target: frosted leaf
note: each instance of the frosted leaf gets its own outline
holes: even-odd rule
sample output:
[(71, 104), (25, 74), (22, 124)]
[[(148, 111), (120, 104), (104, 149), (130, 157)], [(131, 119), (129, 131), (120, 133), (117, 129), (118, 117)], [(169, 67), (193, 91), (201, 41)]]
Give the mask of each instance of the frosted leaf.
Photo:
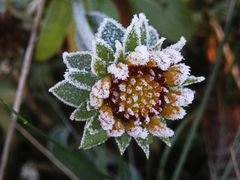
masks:
[(150, 49), (154, 51), (158, 51), (161, 50), (163, 42), (167, 39), (165, 37), (161, 37), (154, 46), (153, 45)]
[(147, 142), (148, 141), (140, 138), (135, 138), (135, 140), (137, 143), (140, 148), (141, 146), (141, 148), (145, 154), (147, 159), (149, 158), (150, 151), (149, 150), (149, 143)]
[(131, 23), (128, 27), (124, 36), (123, 45), (124, 45), (125, 53), (133, 52), (134, 51), (136, 47), (140, 45), (140, 32), (139, 28), (137, 24), (138, 23), (138, 19), (136, 15), (135, 14), (134, 18), (133, 18)]
[(89, 111), (86, 109), (86, 104), (85, 102), (83, 103), (75, 110), (73, 112), (70, 117), (71, 120), (81, 121), (85, 121), (90, 119), (94, 116), (95, 116), (97, 112), (95, 111), (97, 110), (93, 110)]
[(163, 138), (159, 138), (169, 147), (173, 146), (172, 145), (171, 140), (169, 137), (161, 137)]
[(115, 41), (115, 45), (116, 51), (114, 55), (114, 59), (115, 57), (114, 61), (115, 63), (119, 63), (122, 62), (122, 64), (125, 60), (124, 54), (124, 50), (121, 43), (119, 41)]
[(100, 39), (96, 39), (96, 40), (93, 44), (93, 51), (95, 56), (99, 58), (103, 61), (107, 63), (108, 64), (114, 61), (114, 53), (112, 48), (104, 41)]
[(98, 57), (94, 57), (91, 64), (91, 69), (92, 73), (98, 76), (99, 77), (104, 77), (108, 75), (107, 68), (107, 63), (99, 58)]
[(98, 122), (97, 116), (94, 117), (90, 119), (90, 120), (86, 122), (84, 129), (83, 135), (81, 140), (80, 147), (78, 148), (84, 149), (88, 149), (101, 144), (105, 142), (108, 138), (106, 131), (102, 129), (102, 128), (99, 121)]
[(76, 87), (69, 83), (65, 80), (61, 81), (56, 84), (51, 88), (48, 90), (52, 93), (60, 100), (64, 103), (68, 105), (73, 107), (77, 107), (83, 102), (87, 100), (89, 95), (89, 92), (85, 90), (82, 90)]
[(91, 70), (91, 58), (92, 60), (91, 52), (85, 51), (81, 51), (83, 52), (75, 52), (71, 53), (65, 52), (63, 54), (63, 61), (69, 69), (74, 68), (81, 70), (85, 70), (90, 72)]
[(168, 47), (167, 48), (173, 49), (177, 51), (180, 51), (186, 43), (186, 39), (183, 37), (181, 37), (179, 41), (176, 43), (172, 45), (171, 45)]
[(197, 83), (201, 82), (205, 80), (205, 77), (202, 76), (198, 77), (193, 76), (189, 76), (186, 80), (182, 85), (182, 86), (186, 86)]
[(142, 13), (140, 13), (139, 16), (139, 23), (140, 33), (141, 41), (141, 45), (146, 45), (147, 47), (148, 35), (149, 37), (148, 28), (148, 20), (147, 20), (145, 15)]
[(104, 40), (108, 44), (115, 50), (115, 41), (117, 40), (121, 42), (122, 42), (125, 30), (123, 27), (123, 26), (113, 19), (109, 18), (105, 18), (103, 22), (101, 24), (96, 35), (96, 37)]
[(148, 30), (149, 34), (148, 39), (148, 45), (149, 47), (153, 46), (157, 43), (159, 39), (159, 35), (156, 29), (151, 26), (148, 26)]
[(97, 77), (91, 73), (90, 72), (75, 70), (77, 69), (70, 69), (70, 70), (66, 72), (64, 76), (67, 81), (71, 84), (79, 88), (79, 89), (83, 89), (86, 90), (91, 91), (91, 88), (97, 80)]
[(123, 154), (128, 146), (129, 146), (131, 139), (131, 137), (127, 134), (125, 133), (120, 137), (115, 138), (117, 145), (119, 149), (121, 155), (123, 155)]
[(98, 11), (91, 11), (91, 12), (87, 14), (87, 18), (92, 30), (95, 32), (93, 33), (96, 33), (100, 25), (107, 16), (103, 13)]
[(126, 64), (120, 63), (118, 64), (113, 64), (108, 67), (108, 71), (109, 73), (114, 75), (114, 77), (121, 80), (125, 80), (127, 79), (129, 75), (127, 74), (129, 73), (128, 70), (128, 66)]

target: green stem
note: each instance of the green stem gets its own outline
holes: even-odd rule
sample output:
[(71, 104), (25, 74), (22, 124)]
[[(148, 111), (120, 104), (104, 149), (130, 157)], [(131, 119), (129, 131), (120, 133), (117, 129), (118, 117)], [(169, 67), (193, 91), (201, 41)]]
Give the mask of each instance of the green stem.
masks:
[(235, 7), (236, 7), (237, 0), (231, 0), (229, 9), (228, 11), (226, 24), (224, 33), (224, 37), (222, 41), (220, 43), (218, 49), (217, 59), (215, 64), (213, 70), (206, 88), (206, 91), (204, 95), (200, 105), (197, 111), (195, 120), (194, 121), (190, 130), (189, 135), (184, 146), (180, 159), (178, 162), (172, 178), (172, 180), (177, 180), (180, 176), (180, 172), (181, 174), (187, 156), (190, 149), (197, 130), (200, 121), (203, 113), (207, 104), (208, 99), (210, 95), (212, 89), (217, 76), (218, 71), (222, 61), (223, 52), (222, 50), (225, 42), (229, 33), (231, 23)]

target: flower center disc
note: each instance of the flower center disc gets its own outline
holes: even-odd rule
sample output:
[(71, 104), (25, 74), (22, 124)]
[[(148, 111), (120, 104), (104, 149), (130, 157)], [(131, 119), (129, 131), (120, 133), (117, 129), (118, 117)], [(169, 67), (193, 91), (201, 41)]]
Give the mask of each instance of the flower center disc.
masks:
[(162, 109), (162, 101), (164, 94), (163, 90), (165, 79), (162, 75), (162, 71), (157, 67), (137, 66), (129, 66), (129, 77), (125, 80), (119, 80), (113, 77), (112, 78), (112, 84), (110, 94), (110, 96), (107, 101), (110, 106), (112, 107), (114, 116), (120, 119), (129, 120), (129, 119), (138, 120), (144, 120), (152, 116), (160, 113)]

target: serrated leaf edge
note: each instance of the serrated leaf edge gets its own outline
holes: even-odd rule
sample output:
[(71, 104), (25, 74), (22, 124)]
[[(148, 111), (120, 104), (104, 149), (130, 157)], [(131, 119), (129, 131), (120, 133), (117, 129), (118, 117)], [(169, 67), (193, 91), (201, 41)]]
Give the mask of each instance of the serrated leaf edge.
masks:
[(66, 52), (63, 52), (62, 56), (64, 64), (66, 65), (68, 69), (70, 69), (75, 68), (71, 66), (67, 59), (67, 57), (77, 56), (86, 55), (90, 55), (92, 58), (92, 52), (90, 51), (84, 51), (70, 52), (71, 53), (64, 51)]
[(64, 76), (65, 80), (66, 80), (71, 84), (74, 86), (75, 86), (80, 89), (84, 90), (91, 91), (91, 86), (89, 86), (83, 83), (78, 82), (80, 81), (74, 80), (70, 77), (71, 74), (76, 72), (77, 73), (87, 73), (92, 74), (91, 72), (78, 70), (78, 69), (71, 68), (70, 70), (69, 68), (69, 70), (65, 72)]
[(51, 93), (55, 96), (61, 101), (65, 104), (70, 106), (73, 107), (77, 108), (79, 105), (76, 105), (66, 101), (61, 97), (54, 92), (54, 89), (59, 87), (61, 85), (65, 83), (67, 83), (71, 84), (65, 80), (63, 80), (57, 83), (49, 89), (50, 94)]

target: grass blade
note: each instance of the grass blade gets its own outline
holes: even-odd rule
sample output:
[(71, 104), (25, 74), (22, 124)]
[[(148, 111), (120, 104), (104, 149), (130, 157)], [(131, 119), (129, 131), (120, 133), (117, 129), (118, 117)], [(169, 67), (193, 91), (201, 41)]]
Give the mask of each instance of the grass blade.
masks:
[(220, 65), (222, 61), (223, 51), (222, 51), (225, 40), (226, 41), (230, 28), (232, 19), (234, 12), (234, 10), (236, 6), (237, 0), (231, 0), (227, 16), (227, 19), (224, 33), (224, 37), (222, 41), (220, 43), (218, 49), (217, 59), (215, 64), (211, 75), (207, 85), (205, 94), (204, 95), (200, 105), (196, 113), (196, 117), (194, 120), (187, 139), (182, 152), (181, 155), (180, 159), (178, 162), (172, 178), (172, 180), (177, 180), (180, 176), (180, 172), (182, 171), (187, 155), (189, 151), (197, 129), (203, 113), (207, 104), (208, 99), (211, 91), (213, 87)]

